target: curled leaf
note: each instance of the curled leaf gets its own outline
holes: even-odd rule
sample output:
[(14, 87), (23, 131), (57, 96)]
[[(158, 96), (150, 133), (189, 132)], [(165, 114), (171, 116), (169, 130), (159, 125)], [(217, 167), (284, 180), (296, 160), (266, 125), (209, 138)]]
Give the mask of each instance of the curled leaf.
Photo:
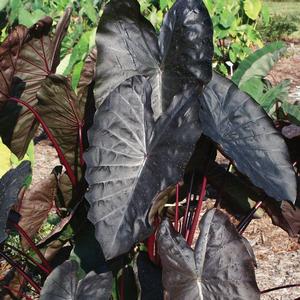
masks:
[(55, 269), (47, 278), (42, 289), (40, 297), (41, 300), (59, 300), (63, 299), (68, 300), (87, 300), (98, 299), (109, 300), (112, 292), (112, 273), (107, 273), (97, 274), (93, 272), (88, 273), (84, 278), (80, 280), (77, 278), (77, 274), (79, 267), (77, 262), (73, 261), (66, 261)]
[(218, 210), (212, 209), (205, 214), (201, 220), (200, 227), (200, 234), (194, 250), (189, 246), (181, 235), (176, 232), (168, 220), (164, 220), (160, 226), (158, 238), (158, 248), (161, 259), (163, 272), (162, 276), (164, 287), (172, 300), (187, 299), (195, 300), (198, 299), (234, 299), (250, 299), (248, 300), (260, 299), (260, 293), (255, 278), (253, 252), (248, 250), (252, 248), (245, 239), (239, 235), (236, 229), (225, 214)]
[(94, 123), (88, 134), (90, 146), (84, 157), (87, 165), (86, 178), (90, 186), (85, 198), (91, 203), (88, 216), (95, 226), (96, 236), (107, 260), (127, 252), (137, 242), (143, 240), (151, 234), (152, 230), (148, 215), (151, 207), (156, 197), (167, 188), (177, 183), (183, 176), (185, 167), (193, 151), (194, 146), (201, 134), (198, 118), (198, 102), (195, 97), (193, 89), (186, 91), (181, 97), (175, 98), (166, 112), (155, 122), (153, 112), (151, 108), (151, 87), (148, 80), (141, 76), (136, 76), (124, 82), (112, 93), (98, 109), (94, 118)]
[(297, 187), (295, 173), (291, 164), (287, 147), (281, 135), (275, 128), (272, 121), (266, 114), (260, 106), (246, 94), (238, 89), (231, 81), (215, 73), (212, 80), (206, 87), (203, 94), (199, 97), (200, 105), (199, 116), (203, 133), (217, 143), (221, 151), (233, 161), (239, 171), (248, 176), (252, 183), (258, 187), (263, 189), (268, 195), (277, 200), (288, 200), (294, 203), (296, 199)]
[(31, 166), (29, 161), (23, 161), (18, 167), (7, 172), (0, 180), (0, 244), (6, 239), (7, 235), (5, 232), (8, 215), (11, 208), (18, 200), (18, 195), (21, 189), (25, 184), (26, 179), (31, 175)]

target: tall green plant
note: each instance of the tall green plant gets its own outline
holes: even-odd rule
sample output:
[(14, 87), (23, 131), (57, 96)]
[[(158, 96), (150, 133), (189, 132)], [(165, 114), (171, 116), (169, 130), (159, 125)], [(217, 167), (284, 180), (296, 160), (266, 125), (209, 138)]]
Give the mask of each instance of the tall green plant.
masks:
[(229, 61), (236, 66), (252, 52), (251, 48), (256, 47), (262, 47), (263, 43), (260, 35), (256, 28), (258, 20), (263, 17), (264, 22), (268, 22), (268, 12), (263, 6), (261, 0), (204, 0), (212, 19), (214, 27), (215, 62), (218, 71), (226, 75), (228, 74), (228, 67), (225, 62)]

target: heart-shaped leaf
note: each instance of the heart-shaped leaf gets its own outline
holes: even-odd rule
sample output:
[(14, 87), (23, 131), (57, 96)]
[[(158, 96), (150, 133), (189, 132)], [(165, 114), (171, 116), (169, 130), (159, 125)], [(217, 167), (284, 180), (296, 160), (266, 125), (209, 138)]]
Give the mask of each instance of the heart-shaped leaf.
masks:
[(161, 113), (166, 110), (175, 95), (182, 93), (187, 86), (195, 85), (201, 87), (203, 83), (207, 83), (211, 77), (211, 64), (213, 52), (212, 36), (213, 32), (211, 20), (202, 0), (178, 0), (169, 11), (166, 16), (158, 38), (152, 25), (141, 15), (139, 5), (136, 0), (111, 0), (105, 8), (100, 21), (96, 37), (96, 43), (98, 51), (97, 69), (95, 91), (96, 104), (98, 108), (108, 95), (125, 80), (136, 75), (143, 75), (149, 78), (152, 88), (152, 105), (156, 120)]
[(83, 279), (79, 280), (77, 277), (79, 267), (77, 262), (73, 261), (66, 261), (55, 269), (47, 278), (42, 289), (40, 297), (41, 300), (63, 300), (61, 299), (70, 300), (88, 300), (97, 299), (110, 300), (112, 289), (112, 273), (107, 273), (97, 274), (93, 272), (88, 273)]
[(241, 299), (245, 299), (249, 300), (260, 299), (260, 294), (255, 277), (253, 252), (247, 240), (240, 236), (236, 229), (225, 214), (218, 210), (212, 209), (205, 214), (201, 220), (200, 227), (200, 234), (194, 250), (187, 244), (182, 235), (176, 232), (168, 220), (164, 220), (160, 227), (158, 235), (158, 250), (161, 258), (163, 273), (163, 284), (165, 289), (169, 294), (171, 300), (187, 299), (191, 300), (202, 299), (220, 299), (224, 300)]
[(26, 179), (31, 175), (31, 165), (29, 161), (23, 161), (18, 167), (7, 172), (0, 180), (0, 244), (6, 239), (7, 235), (5, 232), (8, 215), (11, 207), (16, 203), (18, 199), (18, 195), (21, 189), (25, 184)]
[(64, 154), (69, 164), (73, 167), (73, 171), (77, 172), (76, 167), (79, 156), (79, 146), (80, 142), (79, 137), (79, 132), (83, 125), (83, 116), (81, 112), (85, 110), (80, 108), (85, 106), (85, 98), (80, 101), (72, 89), (67, 78), (61, 75), (49, 75), (45, 80), (37, 94), (38, 101), (39, 101), (37, 109), (58, 143)]
[(215, 73), (212, 80), (206, 87), (203, 93), (200, 97), (200, 109), (199, 113), (201, 125), (204, 134), (206, 135), (219, 145), (221, 151), (233, 161), (239, 171), (248, 176), (252, 183), (258, 187), (263, 189), (268, 195), (277, 200), (288, 200), (294, 203), (296, 199), (297, 186), (295, 173), (289, 159), (288, 150), (284, 141), (280, 134), (275, 128), (272, 121), (258, 104), (246, 94), (238, 89), (231, 81)]
[(90, 186), (86, 196), (90, 204), (89, 218), (95, 226), (96, 237), (99, 242), (107, 259), (111, 259), (128, 251), (137, 242), (143, 240), (150, 235), (152, 228), (148, 221), (149, 211), (156, 197), (167, 188), (175, 184), (182, 178), (185, 167), (193, 151), (194, 146), (201, 134), (198, 118), (199, 103), (195, 97), (193, 89), (187, 91), (180, 97), (175, 97), (168, 110), (155, 123), (151, 105), (151, 87), (149, 81), (140, 75), (127, 80), (114, 91), (110, 95), (98, 109), (95, 115), (93, 127), (88, 132), (90, 147), (85, 154), (85, 160), (87, 165), (86, 178)]
[[(26, 194), (22, 200), (20, 209), (18, 211), (21, 217), (19, 224), (26, 232), (31, 238), (33, 238), (47, 218), (48, 214), (52, 207), (56, 196), (57, 184), (56, 178), (54, 174), (49, 174), (51, 175), (38, 183)], [(26, 241), (22, 240), (23, 247), (28, 245)]]
[[(6, 101), (11, 97), (19, 98), (34, 108), (37, 104), (36, 94), (40, 87), (43, 81), (50, 73), (54, 72), (59, 62), (60, 45), (65, 34), (68, 26), (71, 14), (71, 10), (69, 7), (57, 26), (53, 40), (49, 35), (52, 23), (51, 17), (46, 17), (38, 22), (27, 30), (22, 27), (17, 27), (14, 32), (15, 35), (21, 31), (21, 38), (17, 39), (13, 37), (11, 45), (11, 36), (8, 36), (4, 43), (6, 51), (0, 56), (0, 60), (4, 62), (0, 66), (1, 75), (6, 72), (9, 76), (6, 80), (4, 89), (1, 88), (2, 97), (0, 101)], [(27, 108), (15, 103), (7, 103), (4, 111), (4, 115), (10, 112), (10, 118), (13, 118), (15, 125), (13, 131), (9, 130), (4, 131), (3, 140), (19, 158), (23, 157), (38, 125), (33, 115)], [(14, 57), (9, 69), (7, 67), (10, 62), (10, 57)], [(4, 121), (2, 126), (7, 127)], [(18, 43), (18, 48), (15, 44)]]

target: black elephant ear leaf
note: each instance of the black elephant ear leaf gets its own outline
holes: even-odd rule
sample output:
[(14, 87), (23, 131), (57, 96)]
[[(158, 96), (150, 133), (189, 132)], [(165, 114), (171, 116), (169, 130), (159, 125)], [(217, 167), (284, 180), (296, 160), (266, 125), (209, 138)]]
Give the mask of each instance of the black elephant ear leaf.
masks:
[(253, 258), (249, 251), (251, 245), (245, 246), (246, 241), (242, 238), (224, 213), (215, 209), (211, 209), (203, 217), (200, 224), (200, 234), (194, 250), (189, 246), (181, 235), (174, 230), (171, 223), (167, 220), (163, 221), (159, 230), (158, 241), (158, 248), (162, 262), (163, 276), (163, 284), (165, 289), (169, 294), (171, 300), (188, 299), (222, 299), (226, 300), (235, 299), (247, 299), (251, 300), (260, 299), (260, 293), (256, 283)]
[(210, 80), (211, 74), (211, 64), (213, 52), (212, 33), (212, 24), (208, 13), (202, 1), (194, 1), (180, 0), (175, 4), (167, 15), (161, 29), (159, 40), (152, 25), (141, 15), (139, 5), (136, 0), (111, 0), (105, 9), (98, 28), (96, 39), (98, 54), (96, 82), (95, 88), (96, 104), (98, 108), (110, 93), (125, 80), (136, 75), (142, 75), (149, 78), (152, 88), (152, 104), (155, 119), (168, 108), (175, 95), (181, 94), (186, 87), (192, 85), (200, 86)]
[(160, 59), (157, 38), (155, 30), (150, 23), (140, 14), (140, 6), (136, 0), (126, 0), (122, 1), (116, 0), (111, 0), (105, 7), (103, 14), (99, 23), (96, 38), (97, 51), (98, 55), (97, 64), (97, 70), (95, 86), (95, 90), (96, 106), (98, 107), (113, 90), (125, 80), (136, 75), (154, 72), (158, 69)]
[(150, 235), (152, 230), (148, 216), (152, 204), (159, 194), (169, 187), (176, 184), (183, 176), (185, 167), (201, 134), (198, 117), (199, 103), (193, 94), (193, 90), (189, 90), (179, 99), (175, 98), (168, 111), (155, 122), (151, 108), (151, 88), (148, 80), (141, 76), (137, 76), (127, 80), (116, 89), (105, 101), (96, 112), (93, 126), (88, 133), (90, 147), (84, 156), (87, 167), (85, 176), (90, 186), (85, 198), (90, 202), (89, 218), (95, 226), (96, 238), (100, 243), (107, 260), (127, 252), (137, 242), (143, 240)]
[(233, 161), (239, 171), (248, 176), (252, 183), (258, 187), (263, 189), (268, 195), (277, 200), (288, 200), (294, 203), (296, 200), (297, 186), (295, 173), (291, 165), (287, 147), (281, 135), (275, 128), (272, 121), (258, 104), (245, 93), (241, 91), (229, 80), (215, 73), (212, 80), (206, 87), (203, 94), (200, 97), (200, 120), (204, 135), (206, 135), (219, 145), (220, 150)]
[(76, 277), (79, 270), (79, 266), (77, 262), (68, 260), (56, 268), (47, 278), (42, 289), (40, 297), (41, 300), (84, 300), (82, 299), (88, 300), (97, 299), (110, 300), (112, 289), (112, 275), (109, 271), (108, 273), (97, 274), (93, 271), (87, 274), (84, 278), (80, 280)]
[(5, 174), (3, 176), (0, 180), (0, 245), (7, 237), (5, 230), (9, 212), (12, 206), (16, 203), (18, 199), (18, 195), (21, 189), (25, 184), (27, 179), (31, 174), (31, 165), (29, 161), (24, 161), (16, 168), (9, 171)]

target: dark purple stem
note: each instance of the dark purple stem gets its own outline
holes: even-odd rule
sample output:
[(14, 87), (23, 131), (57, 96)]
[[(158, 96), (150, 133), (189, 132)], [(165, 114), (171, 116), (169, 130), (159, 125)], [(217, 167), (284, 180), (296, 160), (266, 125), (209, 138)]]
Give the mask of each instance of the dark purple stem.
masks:
[(5, 244), (5, 246), (9, 248), (14, 251), (15, 251), (22, 256), (23, 256), (30, 261), (35, 265), (38, 267), (47, 274), (50, 274), (50, 271), (43, 265), (39, 263), (27, 254), (19, 249), (9, 244)]
[(49, 273), (52, 271), (52, 267), (51, 267), (46, 259), (40, 251), (35, 244), (22, 227), (17, 224), (10, 221), (9, 221), (20, 234), (20, 235), (24, 237), (29, 244), (32, 249), (37, 255), (41, 260), (43, 264), (47, 269)]
[(204, 198), (206, 194), (207, 178), (208, 177), (204, 176), (202, 182), (200, 194), (197, 207), (196, 210), (195, 215), (193, 219), (191, 229), (188, 238), (187, 242), (191, 247), (196, 229), (196, 227), (199, 221), (201, 211)]
[(16, 269), (19, 274), (27, 281), (29, 282), (31, 286), (35, 289), (35, 291), (39, 294), (41, 289), (40, 288), (36, 282), (35, 284), (35, 281), (16, 263), (8, 256), (4, 253), (0, 251), (0, 256), (8, 262), (12, 267)]
[(34, 108), (24, 101), (20, 99), (14, 97), (10, 97), (9, 100), (12, 101), (16, 102), (24, 106), (30, 110), (32, 112), (36, 119), (42, 126), (49, 139), (50, 139), (53, 145), (56, 150), (58, 155), (61, 162), (64, 166), (73, 186), (76, 186), (77, 182), (76, 178), (73, 171), (70, 166), (65, 157), (61, 149), (56, 140), (52, 134), (50, 130), (39, 114)]

